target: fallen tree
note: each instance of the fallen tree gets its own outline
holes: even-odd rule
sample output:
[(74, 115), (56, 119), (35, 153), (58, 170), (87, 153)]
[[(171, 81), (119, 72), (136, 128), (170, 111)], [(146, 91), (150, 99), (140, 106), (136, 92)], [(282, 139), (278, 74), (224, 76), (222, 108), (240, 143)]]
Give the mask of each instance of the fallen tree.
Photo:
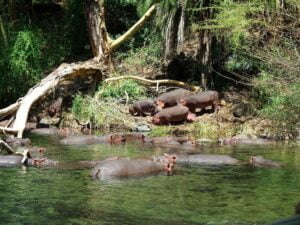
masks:
[[(135, 34), (143, 25), (156, 9), (156, 5), (154, 5), (145, 13), (143, 17), (126, 32), (117, 39), (115, 40), (110, 39), (106, 29), (104, 13), (104, 0), (87, 0), (84, 7), (89, 34), (90, 43), (94, 57), (94, 58), (86, 61), (68, 64), (62, 64), (56, 69), (28, 91), (26, 95), (15, 103), (1, 110), (0, 111), (0, 120), (9, 116), (11, 116), (10, 123), (4, 127), (0, 127), (0, 132), (13, 134), (22, 139), (31, 106), (36, 102), (52, 92), (64, 81), (73, 79), (81, 75), (94, 75), (95, 81), (100, 81), (112, 69), (111, 56), (112, 51)], [(12, 120), (15, 115), (15, 119), (12, 127), (8, 127)]]
[[(18, 106), (14, 123), (12, 128), (4, 127), (0, 127), (0, 131), (4, 132), (16, 134), (18, 138), (22, 138), (23, 132), (25, 128), (29, 112), (32, 105), (38, 100), (43, 97), (48, 95), (55, 90), (60, 83), (67, 80), (73, 79), (78, 76), (83, 75), (88, 75), (101, 76), (101, 65), (94, 59), (83, 62), (74, 63), (68, 64), (62, 64), (55, 70), (46, 77), (39, 83), (29, 90), (25, 96), (18, 102), (17, 106)], [(14, 104), (9, 107), (15, 109)]]
[(184, 82), (179, 81), (175, 80), (166, 79), (158, 80), (151, 80), (135, 76), (130, 75), (128, 76), (122, 76), (105, 79), (103, 83), (104, 83), (104, 85), (110, 82), (113, 82), (125, 79), (133, 79), (146, 84), (151, 85), (156, 85), (157, 89), (157, 91), (160, 84), (164, 84), (175, 85), (184, 88), (189, 89), (196, 92), (200, 90), (200, 87), (198, 86), (191, 85)]

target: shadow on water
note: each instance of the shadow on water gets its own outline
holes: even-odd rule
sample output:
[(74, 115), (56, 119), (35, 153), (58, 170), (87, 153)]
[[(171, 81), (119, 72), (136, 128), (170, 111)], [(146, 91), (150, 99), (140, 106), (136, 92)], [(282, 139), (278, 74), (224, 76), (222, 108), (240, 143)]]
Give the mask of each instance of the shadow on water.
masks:
[[(101, 181), (89, 178), (90, 169), (70, 169), (66, 170), (29, 168), (25, 170), (21, 168), (0, 168), (0, 175), (0, 224), (98, 224), (149, 224), (242, 225), (269, 224), (292, 215), (296, 203), (300, 201), (300, 147), (282, 147), (275, 146), (265, 147), (241, 147), (207, 148), (200, 150), (206, 153), (227, 154), (245, 161), (253, 154), (262, 155), (267, 158), (283, 163), (284, 167), (279, 169), (253, 168), (246, 165), (232, 166), (197, 166), (193, 165), (183, 166), (172, 176), (158, 175), (127, 179)], [(48, 146), (47, 156), (54, 159), (65, 162), (80, 160), (98, 160), (113, 156), (128, 157), (148, 157), (154, 154), (158, 155), (167, 149), (158, 149), (142, 148), (138, 145), (101, 145), (72, 147), (59, 145), (56, 139), (35, 136), (31, 138), (36, 145)]]

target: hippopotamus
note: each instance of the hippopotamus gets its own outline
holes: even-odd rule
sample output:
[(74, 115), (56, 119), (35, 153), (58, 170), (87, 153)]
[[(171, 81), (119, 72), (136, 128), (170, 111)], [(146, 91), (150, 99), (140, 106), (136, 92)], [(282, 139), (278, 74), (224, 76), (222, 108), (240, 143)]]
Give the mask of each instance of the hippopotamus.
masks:
[(168, 175), (172, 172), (174, 165), (172, 160), (168, 160), (164, 159), (160, 161), (156, 161), (145, 159), (114, 159), (110, 160), (106, 160), (102, 161), (95, 166), (91, 172), (91, 177), (99, 179), (104, 179), (116, 177), (116, 178), (136, 176), (141, 176), (149, 174), (158, 173), (166, 171)]
[(190, 91), (180, 88), (169, 92), (167, 92), (157, 97), (155, 101), (156, 105), (157, 105), (161, 108), (165, 108), (175, 106), (179, 101), (181, 99), (186, 96), (190, 95)]
[(58, 162), (47, 158), (29, 158), (31, 157), (26, 151), (24, 155), (19, 154), (7, 155), (0, 155), (0, 167), (16, 166), (21, 165), (29, 166), (44, 167), (50, 166), (51, 167), (55, 166), (59, 163)]
[(108, 143), (112, 144), (125, 142), (126, 140), (124, 135), (122, 134), (108, 134), (106, 135), (101, 136), (91, 135), (85, 135), (69, 136), (65, 138), (60, 141), (61, 144), (72, 145), (88, 145), (93, 144)]
[(181, 98), (179, 102), (184, 106), (188, 107), (191, 112), (194, 113), (197, 108), (204, 109), (209, 106), (212, 106), (212, 109), (213, 113), (216, 109), (218, 112), (219, 94), (219, 93), (215, 91), (206, 91), (204, 92), (199, 93), (192, 95), (186, 96)]
[(241, 144), (250, 145), (262, 145), (275, 143), (267, 139), (259, 138), (240, 138), (233, 136), (235, 137), (231, 137), (223, 139), (219, 139), (218, 141), (220, 144), (227, 145)]
[(158, 110), (158, 109), (154, 101), (155, 100), (148, 99), (144, 99), (146, 100), (140, 100), (136, 102), (132, 105), (129, 107), (129, 111), (131, 115), (136, 116), (147, 116), (147, 114), (151, 116), (153, 116)]
[(166, 158), (166, 156), (170, 158), (173, 158), (176, 163), (187, 164), (207, 165), (236, 165), (240, 164), (240, 161), (227, 155), (221, 155), (201, 154), (179, 154), (169, 155), (165, 154), (165, 156), (161, 156), (155, 157), (154, 156), (155, 160), (159, 160), (161, 158)]
[(32, 143), (31, 142), (29, 138), (19, 138), (9, 137), (5, 139), (5, 142), (12, 147), (27, 147), (31, 146)]
[(0, 167), (7, 167), (12, 166), (23, 165), (25, 163), (26, 157), (25, 157), (21, 155), (0, 155)]
[(155, 137), (151, 138), (149, 137), (145, 137), (144, 142), (145, 144), (149, 144), (154, 146), (155, 147), (162, 147), (175, 149), (186, 150), (194, 150), (196, 147), (196, 143), (192, 140), (191, 140), (187, 137)]
[(152, 123), (157, 125), (174, 123), (183, 122), (189, 120), (189, 113), (190, 113), (188, 108), (179, 104), (180, 105), (178, 105), (171, 107), (162, 109), (161, 111), (154, 115), (154, 116), (152, 119)]
[(279, 168), (283, 166), (281, 164), (268, 159), (263, 158), (265, 157), (259, 156), (250, 156), (250, 160), (249, 161), (250, 165), (257, 167), (262, 167), (275, 168)]

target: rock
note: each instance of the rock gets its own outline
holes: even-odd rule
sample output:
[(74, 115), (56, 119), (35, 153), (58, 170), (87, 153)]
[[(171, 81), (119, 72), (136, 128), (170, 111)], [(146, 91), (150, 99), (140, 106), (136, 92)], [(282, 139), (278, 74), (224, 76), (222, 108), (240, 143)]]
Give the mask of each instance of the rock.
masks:
[(136, 124), (132, 129), (132, 131), (139, 132), (149, 132), (153, 129), (149, 126), (151, 125), (145, 124)]
[(233, 111), (233, 115), (236, 117), (240, 118), (244, 116), (250, 116), (252, 114), (252, 110), (250, 105), (244, 102), (240, 102), (234, 107)]
[(58, 126), (61, 120), (61, 118), (52, 118), (48, 116), (43, 118), (39, 121), (39, 122), (37, 126), (39, 128), (48, 128), (52, 126)]

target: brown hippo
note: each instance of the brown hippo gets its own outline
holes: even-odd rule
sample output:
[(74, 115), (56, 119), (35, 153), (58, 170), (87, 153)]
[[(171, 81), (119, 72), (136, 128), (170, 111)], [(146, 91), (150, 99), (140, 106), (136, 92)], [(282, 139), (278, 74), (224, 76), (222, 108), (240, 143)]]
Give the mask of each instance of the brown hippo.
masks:
[(259, 167), (275, 168), (279, 168), (282, 167), (281, 164), (278, 163), (268, 159), (263, 158), (265, 157), (259, 156), (250, 156), (250, 158), (249, 162), (252, 166)]
[(152, 123), (157, 125), (174, 123), (183, 122), (188, 120), (189, 113), (190, 113), (188, 108), (179, 104), (175, 106), (163, 109), (155, 115), (154, 116), (152, 119)]
[(122, 159), (104, 160), (99, 163), (93, 168), (91, 172), (91, 177), (99, 179), (104, 179), (116, 177), (122, 177), (141, 176), (149, 174), (158, 173), (166, 171), (168, 175), (172, 172), (174, 165), (173, 160), (168, 158), (161, 161), (156, 161), (144, 159)]
[(141, 100), (134, 103), (134, 104), (129, 107), (129, 111), (131, 115), (136, 116), (145, 116), (149, 115), (153, 116), (158, 110), (157, 106), (155, 104), (154, 100), (148, 99), (144, 100)]
[(125, 136), (122, 134), (108, 134), (106, 135), (101, 136), (91, 135), (85, 135), (69, 136), (65, 138), (60, 141), (61, 144), (72, 145), (89, 145), (94, 144), (109, 143), (111, 144), (122, 143), (126, 141)]
[(163, 108), (171, 107), (177, 105), (180, 99), (184, 98), (186, 96), (190, 95), (190, 91), (183, 89), (180, 88), (163, 94), (157, 97), (157, 98), (155, 101), (158, 106), (158, 107)]
[(219, 94), (218, 92), (214, 91), (206, 91), (204, 92), (203, 92), (181, 98), (179, 102), (184, 106), (188, 107), (191, 112), (194, 113), (197, 108), (204, 109), (209, 106), (212, 106), (212, 111), (218, 110)]

